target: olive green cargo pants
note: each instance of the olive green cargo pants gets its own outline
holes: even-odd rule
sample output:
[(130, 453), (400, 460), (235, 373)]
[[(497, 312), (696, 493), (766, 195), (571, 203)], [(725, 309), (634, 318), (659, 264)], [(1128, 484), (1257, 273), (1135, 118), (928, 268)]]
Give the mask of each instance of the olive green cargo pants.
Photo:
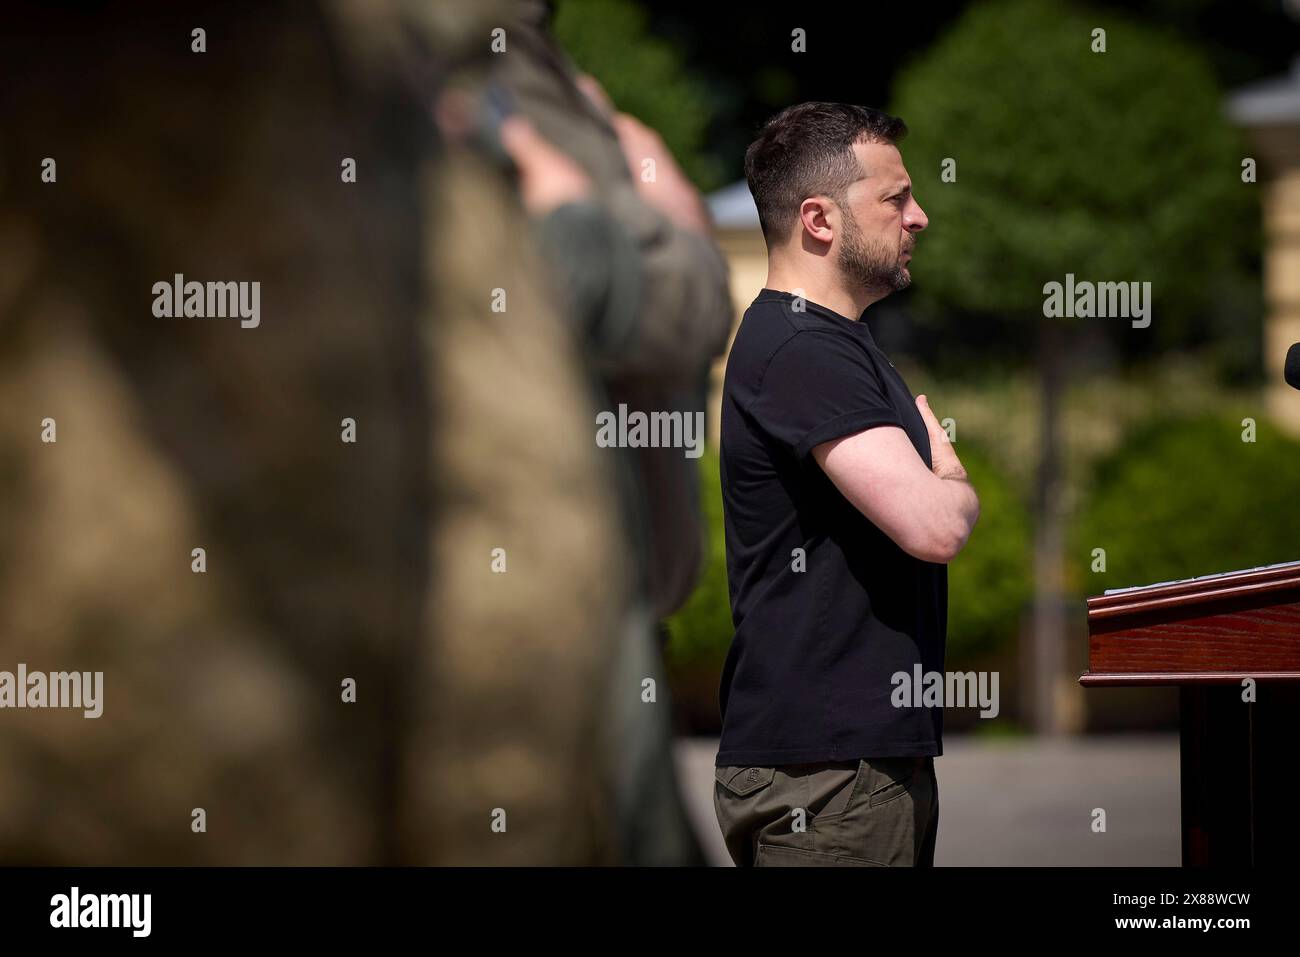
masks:
[(729, 853), (738, 866), (932, 866), (938, 822), (937, 784), (932, 757), (867, 758), (859, 761), (766, 767), (718, 767), (715, 771), (715, 810)]

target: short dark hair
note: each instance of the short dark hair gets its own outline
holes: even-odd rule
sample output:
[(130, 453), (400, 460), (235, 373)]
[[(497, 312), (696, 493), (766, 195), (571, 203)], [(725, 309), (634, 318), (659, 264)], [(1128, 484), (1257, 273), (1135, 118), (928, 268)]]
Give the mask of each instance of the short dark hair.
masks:
[(767, 121), (745, 154), (745, 176), (755, 201), (763, 233), (769, 240), (787, 233), (797, 217), (800, 204), (809, 196), (826, 195), (837, 199), (861, 174), (851, 147), (860, 140), (895, 144), (908, 133), (904, 121), (874, 108), (829, 102), (807, 102), (788, 107)]

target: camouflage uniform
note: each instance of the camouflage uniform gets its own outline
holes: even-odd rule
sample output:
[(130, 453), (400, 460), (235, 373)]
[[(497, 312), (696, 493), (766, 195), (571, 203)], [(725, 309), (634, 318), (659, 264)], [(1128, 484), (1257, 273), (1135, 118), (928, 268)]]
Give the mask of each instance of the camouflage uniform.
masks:
[[(302, 17), (271, 5), (133, 9), (66, 19), (49, 12), (13, 15), (0, 49), (13, 80), (0, 89), (0, 238), (0, 654), (0, 669), (103, 670), (105, 713), (0, 710), (0, 862), (157, 864), (586, 863), (620, 859), (597, 748), (603, 704), (595, 694), (614, 666), (610, 639), (627, 599), (613, 483), (591, 440), (592, 414), (579, 363), (515, 222), (521, 215), (498, 176), (438, 148), (420, 91), (484, 57), (492, 4), (327, 3)], [(262, 282), (262, 324), (248, 331), (231, 319), (158, 319), (150, 314), (150, 285), (173, 277)], [(44, 156), (58, 160), (57, 183), (38, 180)], [(358, 183), (340, 182), (342, 158), (357, 159)], [(508, 289), (508, 311), (490, 311), (493, 287)], [(43, 418), (57, 420), (58, 442), (40, 443)], [(508, 572), (491, 572), (491, 549), (506, 549)], [(206, 548), (207, 573), (191, 572), (192, 548)], [(191, 52), (193, 27), (206, 28), (207, 53)], [(356, 444), (339, 440), (344, 417), (357, 421)], [(207, 833), (191, 831), (193, 808), (207, 812)], [(493, 808), (507, 812), (506, 833), (490, 830)], [(357, 703), (342, 701), (341, 682), (356, 680)]]
[[(548, 5), (537, 0), (516, 0), (506, 27), (506, 50), (493, 57), (492, 81), (509, 93), (512, 104), (551, 142), (567, 153), (592, 178), (595, 202), (631, 242), (637, 266), (633, 292), (623, 298), (610, 294), (605, 301), (618, 301), (630, 315), (610, 317), (597, 328), (618, 330), (587, 341), (587, 352), (602, 382), (601, 408), (703, 413), (708, 367), (724, 347), (732, 319), (726, 264), (716, 244), (707, 235), (678, 227), (640, 196), (613, 126), (575, 85), (576, 72), (547, 29)], [(696, 464), (678, 448), (636, 448), (611, 452), (621, 475), (622, 501), (636, 565), (632, 601), (617, 635), (618, 654), (605, 742), (623, 859), (644, 864), (680, 864), (704, 862), (682, 808), (671, 753), (670, 701), (656, 625), (686, 602), (697, 580), (703, 559), (703, 531)], [(590, 273), (600, 273), (603, 262), (589, 228), (582, 252)], [(641, 699), (641, 682), (648, 677), (657, 683), (657, 701), (652, 706)]]

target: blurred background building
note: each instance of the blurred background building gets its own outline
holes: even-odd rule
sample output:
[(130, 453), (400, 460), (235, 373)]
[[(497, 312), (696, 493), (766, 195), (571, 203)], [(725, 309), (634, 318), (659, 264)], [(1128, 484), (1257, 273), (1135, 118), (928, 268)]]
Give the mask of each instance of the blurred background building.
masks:
[[(1300, 56), (1292, 60), (1289, 72), (1234, 90), (1229, 100), (1229, 116), (1249, 133), (1249, 142), (1259, 154), (1265, 246), (1263, 269), (1264, 293), (1267, 305), (1264, 329), (1265, 374), (1275, 372), (1278, 356), (1284, 356), (1291, 343), (1300, 342)], [(1300, 406), (1292, 389), (1274, 375), (1268, 375), (1268, 405), (1270, 415), (1293, 436), (1300, 436)]]

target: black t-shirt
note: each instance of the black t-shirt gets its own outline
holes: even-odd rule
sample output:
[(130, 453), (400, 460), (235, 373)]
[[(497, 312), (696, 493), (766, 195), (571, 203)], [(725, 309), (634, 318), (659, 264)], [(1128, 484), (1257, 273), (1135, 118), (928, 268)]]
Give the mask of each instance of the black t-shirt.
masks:
[(942, 754), (942, 707), (894, 707), (895, 672), (943, 672), (947, 603), (947, 567), (910, 557), (845, 499), (819, 467), (810, 451), (820, 443), (882, 425), (901, 426), (928, 468), (931, 464), (928, 433), (905, 382), (872, 338), (867, 326), (793, 294), (764, 289), (744, 314), (727, 362), (721, 421), (721, 466), (728, 574), (735, 633), (721, 682), (722, 737), (716, 765), (772, 765)]

